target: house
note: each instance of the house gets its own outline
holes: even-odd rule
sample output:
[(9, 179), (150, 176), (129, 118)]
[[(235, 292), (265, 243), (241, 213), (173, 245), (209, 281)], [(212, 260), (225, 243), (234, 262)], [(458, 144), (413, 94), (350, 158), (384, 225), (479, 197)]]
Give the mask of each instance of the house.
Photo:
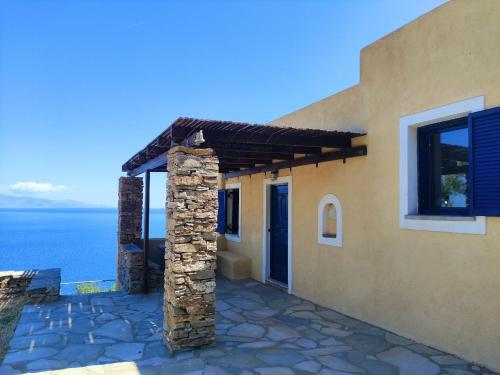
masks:
[[(220, 272), (232, 277), (248, 276), (264, 283), (270, 282), (298, 296), (500, 371), (500, 134), (500, 2), (496, 0), (471, 1), (457, 0), (447, 3), (361, 50), (360, 81), (357, 85), (270, 122), (267, 126), (181, 118), (124, 165), (123, 170), (132, 177), (123, 177), (121, 184), (132, 190), (121, 190), (121, 244), (141, 240), (142, 181), (135, 176), (145, 172), (148, 186), (150, 172), (169, 170), (168, 226), (165, 286), (166, 339), (172, 347), (210, 343), (215, 261), (214, 247), (217, 242)], [(119, 258), (119, 275), (135, 274), (141, 286), (149, 271), (142, 268), (144, 252), (140, 249), (136, 272), (130, 272), (131, 256), (126, 250)], [(201, 330), (191, 338), (184, 328), (201, 321)], [(121, 275), (122, 285), (129, 283), (130, 277)]]

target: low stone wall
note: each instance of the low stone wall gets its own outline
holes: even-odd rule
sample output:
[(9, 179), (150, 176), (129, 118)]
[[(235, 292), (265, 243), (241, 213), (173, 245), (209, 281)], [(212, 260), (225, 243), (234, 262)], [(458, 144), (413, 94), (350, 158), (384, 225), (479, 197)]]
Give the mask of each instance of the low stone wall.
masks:
[[(144, 263), (144, 252), (142, 248), (142, 241), (138, 241), (139, 243), (120, 244), (119, 251), (118, 281), (122, 289), (131, 294), (139, 293), (143, 293)], [(150, 259), (148, 263), (148, 273), (147, 277), (148, 285), (148, 290), (151, 292), (163, 290), (164, 276), (164, 251), (161, 255), (155, 253), (160, 242), (158, 239), (150, 243)], [(164, 243), (163, 239), (160, 243)], [(162, 259), (155, 259), (160, 257)]]
[(38, 303), (55, 301), (59, 299), (60, 295), (61, 271), (58, 267), (53, 269), (18, 271), (6, 271), (0, 272), (0, 298), (9, 298), (22, 295), (26, 295), (28, 299), (28, 303)]
[(119, 244), (118, 265), (118, 283), (121, 289), (126, 291), (131, 294), (139, 293), (143, 293), (144, 261), (144, 254), (143, 249), (133, 243)]

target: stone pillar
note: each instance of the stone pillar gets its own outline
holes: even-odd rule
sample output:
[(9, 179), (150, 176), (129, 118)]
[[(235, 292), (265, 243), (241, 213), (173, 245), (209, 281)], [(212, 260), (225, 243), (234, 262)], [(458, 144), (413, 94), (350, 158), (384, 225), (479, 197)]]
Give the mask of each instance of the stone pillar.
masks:
[(218, 205), (217, 192), (218, 160), (211, 149), (196, 149), (178, 146), (171, 149), (168, 154), (167, 231), (165, 262), (164, 313), (164, 339), (169, 351), (174, 351), (213, 344), (215, 337), (215, 302), (216, 230)]
[[(121, 245), (130, 244), (141, 239), (142, 235), (143, 186), (143, 182), (142, 178), (136, 177), (120, 177), (119, 182), (118, 221), (118, 245), (117, 268), (117, 287), (120, 289), (129, 289), (128, 282), (131, 278), (129, 274), (130, 262), (130, 258), (127, 254), (126, 247)], [(134, 263), (143, 262), (142, 257), (139, 261)]]

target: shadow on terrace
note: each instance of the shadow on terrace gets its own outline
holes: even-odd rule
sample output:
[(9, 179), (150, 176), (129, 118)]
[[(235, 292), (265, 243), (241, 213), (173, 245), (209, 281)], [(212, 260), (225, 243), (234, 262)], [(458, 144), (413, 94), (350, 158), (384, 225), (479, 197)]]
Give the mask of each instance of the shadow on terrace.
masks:
[(162, 340), (163, 326), (162, 293), (128, 295), (123, 292), (114, 292), (61, 297), (61, 301), (36, 305), (26, 305), (0, 371), (1, 374), (49, 371), (53, 374), (292, 374), (320, 373), (325, 374), (367, 373), (392, 374), (411, 372), (419, 374), (457, 373), (481, 373), (482, 369), (452, 356), (287, 294), (277, 289), (251, 280), (234, 281), (217, 278), (216, 345), (170, 355)]

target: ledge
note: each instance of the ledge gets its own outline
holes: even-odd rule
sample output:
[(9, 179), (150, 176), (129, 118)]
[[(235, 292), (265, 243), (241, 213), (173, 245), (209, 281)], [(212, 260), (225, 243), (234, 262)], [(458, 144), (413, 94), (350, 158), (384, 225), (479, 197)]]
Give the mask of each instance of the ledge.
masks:
[(476, 221), (476, 217), (474, 216), (455, 216), (447, 215), (449, 216), (443, 215), (420, 215), (416, 214), (418, 215), (405, 215), (404, 217), (405, 219), (414, 220), (428, 220), (449, 221)]

